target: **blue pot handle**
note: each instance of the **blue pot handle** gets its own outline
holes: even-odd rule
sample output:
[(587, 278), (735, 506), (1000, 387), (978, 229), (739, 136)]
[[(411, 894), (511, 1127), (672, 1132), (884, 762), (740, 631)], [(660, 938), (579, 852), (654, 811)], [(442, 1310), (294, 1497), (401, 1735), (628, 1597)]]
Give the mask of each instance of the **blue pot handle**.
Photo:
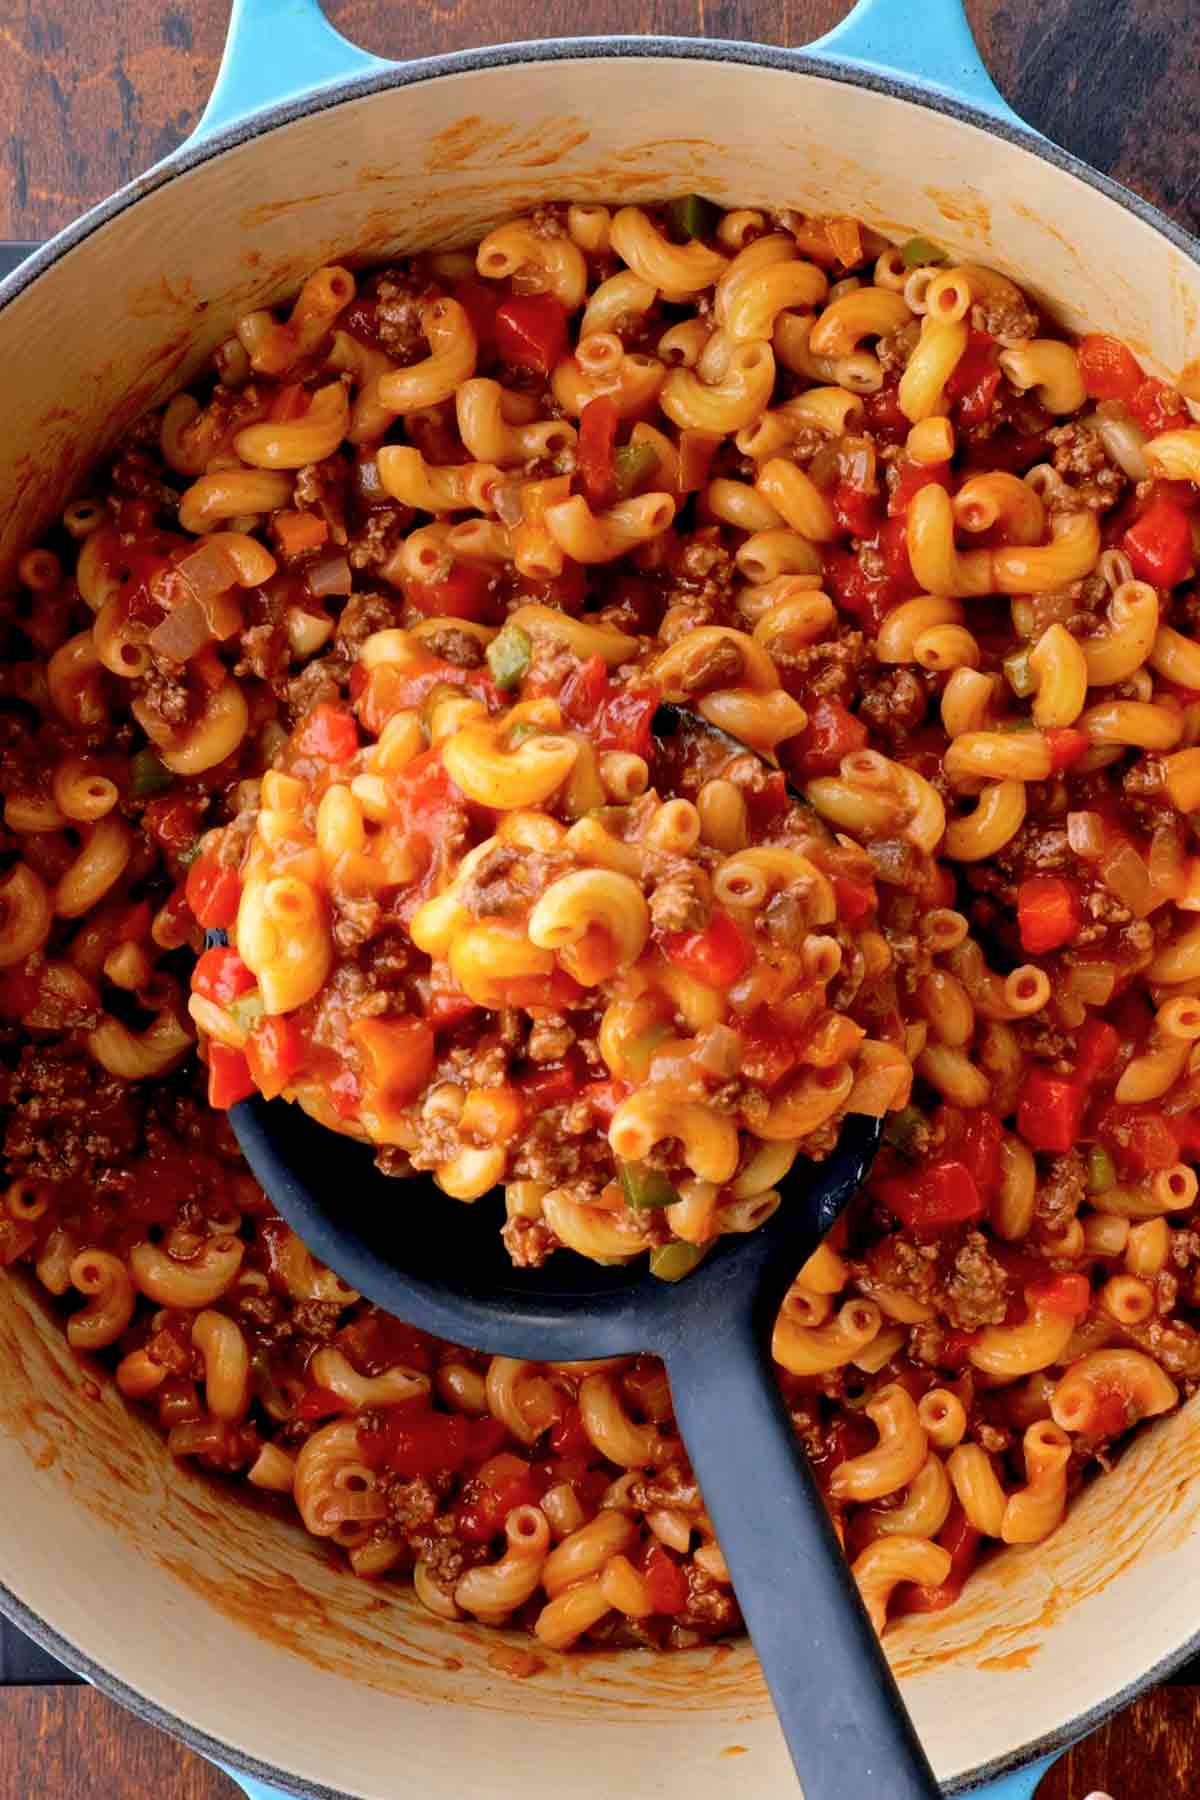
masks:
[(878, 75), (907, 77), (984, 112), (1004, 123), (1030, 129), (1008, 105), (995, 86), (981, 58), (961, 0), (859, 0), (847, 17), (830, 32), (806, 47), (808, 54), (852, 64)]
[(188, 142), (194, 145), (261, 109), (294, 101), (329, 83), (386, 70), (396, 65), (359, 49), (340, 34), (326, 19), (318, 0), (234, 0), (222, 60), (209, 101)]
[[(398, 66), (355, 47), (327, 22), (318, 0), (234, 0), (224, 53), (210, 100), (190, 140), (194, 144), (266, 107), (286, 104), (328, 84)], [(859, 0), (845, 21), (807, 47), (807, 54), (853, 65), (884, 77), (906, 77), (974, 107), (1009, 125), (1024, 125), (993, 84), (976, 47), (961, 0)]]

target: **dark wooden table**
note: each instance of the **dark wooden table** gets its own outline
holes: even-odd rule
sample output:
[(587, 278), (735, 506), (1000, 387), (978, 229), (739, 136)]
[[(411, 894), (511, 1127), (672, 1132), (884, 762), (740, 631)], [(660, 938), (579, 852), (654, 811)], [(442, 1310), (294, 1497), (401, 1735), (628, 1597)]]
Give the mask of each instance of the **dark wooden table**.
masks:
[[(0, 177), (0, 238), (42, 239), (177, 145), (196, 121), (218, 65), (229, 0), (10, 0), (0, 13), (0, 118), (9, 122)], [(998, 85), (1020, 114), (1057, 141), (1151, 198), (1193, 231), (1200, 231), (1200, 8), (1196, 0), (967, 0), (970, 18)], [(0, 1800), (231, 1800), (233, 1785), (197, 1758), (70, 1678), (9, 1628), (0, 1625)], [(537, 0), (327, 0), (331, 18), (347, 35), (379, 54), (401, 57), (537, 35), (650, 31), (800, 44), (838, 22), (848, 0)], [(1195, 1800), (1200, 1784), (1200, 1674), (1199, 1663), (1093, 1736), (1045, 1778), (1037, 1800), (1081, 1800), (1100, 1787), (1122, 1800)], [(915, 25), (923, 0), (911, 0)]]

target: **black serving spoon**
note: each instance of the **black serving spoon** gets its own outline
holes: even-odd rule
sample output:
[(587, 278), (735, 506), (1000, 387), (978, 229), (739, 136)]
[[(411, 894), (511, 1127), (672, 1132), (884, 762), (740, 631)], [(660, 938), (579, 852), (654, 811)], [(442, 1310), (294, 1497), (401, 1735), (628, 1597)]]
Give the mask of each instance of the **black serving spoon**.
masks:
[[(562, 1249), (540, 1270), (514, 1270), (499, 1236), (505, 1213), (498, 1192), (466, 1207), (446, 1197), (426, 1179), (395, 1181), (375, 1169), (372, 1149), (315, 1124), (298, 1106), (255, 1098), (233, 1107), (230, 1120), (249, 1165), (278, 1210), (311, 1250), (351, 1286), (399, 1318), (441, 1337), (496, 1354), (540, 1361), (574, 1361), (641, 1352), (658, 1354), (667, 1366), (676, 1420), (721, 1546), (807, 1800), (931, 1800), (941, 1794), (862, 1603), (777, 1387), (768, 1347), (776, 1312), (794, 1274), (827, 1234), (868, 1174), (881, 1137), (881, 1122), (859, 1116), (846, 1118), (835, 1152), (823, 1163), (797, 1162), (783, 1186), (782, 1204), (763, 1226), (749, 1235), (723, 1237), (696, 1270), (676, 1284), (663, 1283), (641, 1266), (603, 1267)], [(711, 729), (663, 707), (655, 718), (655, 734)], [(732, 754), (746, 755), (744, 746), (715, 733)]]

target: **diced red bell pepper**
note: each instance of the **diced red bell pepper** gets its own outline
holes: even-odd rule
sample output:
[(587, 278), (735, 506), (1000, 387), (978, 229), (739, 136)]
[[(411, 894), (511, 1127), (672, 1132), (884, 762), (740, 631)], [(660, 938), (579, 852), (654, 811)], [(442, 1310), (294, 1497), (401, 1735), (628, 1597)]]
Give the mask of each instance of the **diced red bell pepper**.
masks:
[(1191, 419), (1180, 396), (1166, 384), (1152, 377), (1146, 377), (1126, 400), (1129, 412), (1145, 433), (1151, 436), (1190, 425)]
[(235, 949), (227, 946), (217, 946), (204, 951), (195, 964), (191, 980), (191, 991), (221, 1007), (226, 1007), (239, 996), (257, 985), (256, 978)]
[(943, 1131), (943, 1154), (963, 1163), (970, 1173), (982, 1198), (987, 1201), (999, 1187), (1002, 1169), (1001, 1154), (1003, 1127), (998, 1116), (986, 1108), (960, 1108), (948, 1104), (938, 1108), (937, 1121)]
[(241, 894), (241, 884), (237, 871), (220, 863), (215, 855), (207, 854), (198, 858), (188, 871), (185, 890), (187, 902), (197, 922), (206, 929), (223, 929), (232, 924), (236, 918)]
[(897, 597), (890, 604), (898, 604), (900, 600), (916, 596), (920, 591), (920, 585), (916, 580), (912, 570), (907, 541), (906, 522), (903, 518), (888, 518), (879, 531), (877, 547), (883, 559), (887, 577)]
[(971, 330), (967, 348), (946, 382), (945, 397), (957, 411), (958, 421), (965, 426), (973, 426), (985, 422), (991, 414), (1001, 377), (995, 341), (988, 333)]
[(1142, 369), (1125, 344), (1120, 340), (1109, 335), (1096, 333), (1083, 335), (1076, 347), (1077, 363), (1088, 397), (1098, 400), (1129, 400), (1144, 380)]
[(245, 1054), (256, 1087), (268, 1099), (273, 1099), (283, 1092), (299, 1072), (304, 1063), (304, 1044), (298, 1025), (288, 1015), (273, 1015), (261, 1019), (256, 1025), (247, 1042)]
[(959, 1160), (946, 1158), (910, 1175), (886, 1177), (873, 1183), (873, 1191), (907, 1228), (921, 1234), (934, 1234), (982, 1216), (986, 1205), (966, 1164)]
[(1029, 954), (1039, 955), (1051, 952), (1074, 940), (1084, 922), (1078, 883), (1066, 877), (1046, 875), (1029, 877), (1020, 882), (1017, 893), (1018, 926), (1022, 948)]
[(336, 765), (347, 762), (359, 749), (358, 727), (353, 715), (346, 709), (330, 703), (322, 703), (311, 712), (300, 728), (296, 738), (296, 746), (302, 753)]
[(1137, 577), (1158, 587), (1167, 588), (1177, 585), (1191, 573), (1194, 563), (1190, 516), (1181, 507), (1166, 500), (1156, 498), (1124, 534), (1122, 544)]
[(1026, 1074), (1018, 1100), (1017, 1125), (1020, 1135), (1033, 1150), (1063, 1154), (1072, 1149), (1080, 1137), (1085, 1096), (1082, 1087), (1072, 1079), (1056, 1075), (1041, 1067), (1034, 1067)]
[(497, 604), (492, 588), (492, 578), (484, 567), (466, 563), (457, 563), (445, 578), (435, 581), (406, 580), (404, 586), (405, 595), (413, 606), (425, 616), (462, 618), (478, 623), (488, 622), (497, 616)]
[(716, 988), (728, 988), (749, 966), (753, 953), (738, 927), (727, 913), (716, 910), (707, 927), (700, 931), (668, 933), (661, 941), (663, 951), (670, 962), (694, 979)]
[(905, 458), (899, 464), (899, 479), (889, 498), (887, 511), (890, 517), (905, 517), (914, 495), (925, 487), (931, 485), (939, 485), (948, 490), (950, 485), (950, 464), (946, 462), (931, 464), (920, 464)]
[(1048, 1276), (1026, 1287), (1026, 1298), (1031, 1310), (1048, 1312), (1067, 1317), (1077, 1317), (1087, 1312), (1091, 1297), (1091, 1289), (1087, 1277), (1078, 1273), (1062, 1273)]
[(1178, 1139), (1157, 1103), (1124, 1104), (1113, 1101), (1104, 1106), (1094, 1120), (1094, 1129), (1101, 1143), (1109, 1150), (1122, 1174), (1135, 1177), (1169, 1168), (1179, 1159)]
[(836, 772), (844, 756), (865, 747), (868, 739), (868, 728), (837, 699), (821, 696), (809, 707), (807, 722), (802, 731), (782, 745), (779, 754), (786, 769), (801, 778), (811, 778)]
[(495, 316), (494, 334), (497, 352), (501, 360), (513, 366), (530, 368), (546, 376), (567, 353), (567, 313), (563, 305), (549, 294), (513, 295), (500, 305)]
[(594, 655), (574, 668), (563, 683), (559, 696), (559, 703), (564, 717), (582, 728), (590, 727), (596, 720), (609, 692), (607, 666), (602, 656)]
[(832, 509), (839, 527), (854, 538), (870, 539), (878, 530), (881, 522), (882, 506), (880, 495), (862, 489), (847, 481), (840, 481), (834, 490), (832, 497)]
[(1050, 754), (1051, 773), (1061, 773), (1074, 766), (1086, 753), (1090, 746), (1089, 740), (1084, 732), (1073, 727), (1047, 729), (1044, 734)]
[(835, 874), (832, 878), (835, 900), (839, 916), (845, 924), (853, 925), (860, 923), (876, 909), (878, 903), (874, 884), (866, 885), (843, 875)]
[(661, 694), (658, 687), (644, 684), (626, 688), (619, 688), (609, 694), (603, 705), (591, 734), (598, 748), (605, 750), (619, 750), (649, 759), (653, 750), (652, 722), (660, 704)]
[(613, 454), (620, 418), (619, 409), (610, 395), (600, 395), (591, 400), (581, 409), (576, 464), (585, 498), (594, 509), (606, 506), (614, 495), (614, 471)]
[(244, 1053), (212, 1041), (208, 1048), (209, 1062), (208, 1105), (216, 1110), (226, 1110), (255, 1093), (255, 1085)]
[(684, 1611), (688, 1603), (689, 1593), (688, 1582), (683, 1570), (660, 1544), (655, 1544), (647, 1554), (644, 1566), (644, 1574), (649, 1595), (655, 1613), (674, 1616)]
[(495, 348), (496, 317), (501, 298), (500, 293), (493, 285), (468, 276), (454, 280), (451, 289), (452, 296), (462, 306), (474, 331), (481, 356), (485, 356)]
[(1106, 1021), (1089, 1016), (1076, 1035), (1075, 1070), (1076, 1078), (1086, 1085), (1090, 1085), (1108, 1070), (1115, 1061), (1121, 1045), (1121, 1038), (1114, 1026)]

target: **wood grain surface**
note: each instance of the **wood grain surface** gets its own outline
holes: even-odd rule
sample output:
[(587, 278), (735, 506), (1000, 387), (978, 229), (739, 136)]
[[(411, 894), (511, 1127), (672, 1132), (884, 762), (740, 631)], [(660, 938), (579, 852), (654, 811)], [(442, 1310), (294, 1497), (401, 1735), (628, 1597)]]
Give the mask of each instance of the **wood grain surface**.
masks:
[[(180, 143), (197, 120), (218, 66), (229, 0), (9, 0), (0, 9), (0, 118), (7, 126), (0, 180), (0, 237), (34, 240), (49, 235)], [(967, 0), (968, 13), (997, 85), (1019, 113), (1048, 136), (1156, 202), (1181, 223), (1200, 233), (1200, 5), (1197, 0)], [(802, 44), (839, 21), (847, 0), (513, 0), (329, 0), (328, 14), (344, 33), (377, 54), (404, 57), (526, 37), (614, 32), (657, 32)], [(0, 1686), (0, 1800), (233, 1800), (235, 1787), (203, 1761), (87, 1688)], [(1196, 1800), (1200, 1788), (1200, 1667), (1145, 1698), (1066, 1757), (1042, 1783), (1037, 1800), (1082, 1800), (1100, 1788), (1119, 1800)], [(6, 1631), (0, 1631), (0, 1680), (50, 1681), (54, 1668)], [(916, 30), (924, 0), (909, 0)]]

